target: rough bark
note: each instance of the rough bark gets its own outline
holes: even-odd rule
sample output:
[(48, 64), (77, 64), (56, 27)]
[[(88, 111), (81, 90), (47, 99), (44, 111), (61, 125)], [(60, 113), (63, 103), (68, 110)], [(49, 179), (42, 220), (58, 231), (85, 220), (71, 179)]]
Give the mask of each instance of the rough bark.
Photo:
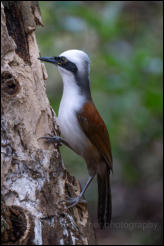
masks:
[(49, 104), (46, 94), (45, 81), (47, 74), (44, 65), (38, 60), (39, 52), (35, 36), (36, 25), (43, 25), (38, 5), (35, 1), (8, 1), (1, 4), (1, 67), (1, 77), (2, 99), (1, 108), (2, 120), (1, 124), (2, 144), (1, 153), (2, 166), (1, 170), (2, 190), (2, 222), (1, 226), (2, 240), (2, 244), (29, 245), (80, 245), (95, 244), (94, 235), (92, 227), (88, 217), (88, 213), (86, 205), (76, 207), (68, 210), (65, 203), (65, 197), (68, 195), (74, 196), (80, 193), (80, 184), (75, 178), (71, 176), (65, 168), (58, 148), (51, 145), (48, 145), (38, 138), (49, 133), (59, 136), (59, 131), (56, 121), (56, 116)]

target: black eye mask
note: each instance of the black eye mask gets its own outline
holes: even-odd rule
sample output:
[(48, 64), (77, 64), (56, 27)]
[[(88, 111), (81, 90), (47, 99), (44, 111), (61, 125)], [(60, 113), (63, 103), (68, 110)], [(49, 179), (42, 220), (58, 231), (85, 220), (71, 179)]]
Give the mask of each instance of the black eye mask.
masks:
[(39, 57), (38, 59), (42, 61), (51, 63), (55, 65), (57, 65), (64, 68), (65, 69), (74, 73), (75, 74), (77, 73), (78, 69), (76, 65), (77, 64), (75, 64), (67, 59), (67, 58), (63, 56), (59, 57), (61, 56), (55, 57), (56, 56), (52, 57)]
[(55, 57), (56, 61), (58, 58), (58, 63), (57, 64), (65, 69), (74, 73), (77, 73), (77, 69), (78, 70), (76, 65), (67, 59), (68, 58), (62, 57)]

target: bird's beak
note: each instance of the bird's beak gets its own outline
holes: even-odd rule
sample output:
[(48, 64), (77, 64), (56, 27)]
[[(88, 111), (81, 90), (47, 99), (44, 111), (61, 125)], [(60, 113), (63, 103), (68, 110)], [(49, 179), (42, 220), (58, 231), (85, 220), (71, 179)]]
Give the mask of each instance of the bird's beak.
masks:
[(59, 63), (59, 57), (39, 57), (38, 59), (42, 61), (43, 61), (55, 64), (55, 65), (59, 65), (60, 61)]

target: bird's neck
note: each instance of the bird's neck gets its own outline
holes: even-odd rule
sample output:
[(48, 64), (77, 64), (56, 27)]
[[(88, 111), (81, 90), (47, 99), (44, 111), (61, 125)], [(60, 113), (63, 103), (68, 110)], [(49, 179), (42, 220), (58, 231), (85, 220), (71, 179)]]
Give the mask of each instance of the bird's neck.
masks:
[(80, 77), (78, 76), (76, 77), (72, 75), (72, 76), (63, 75), (62, 77), (63, 81), (63, 91), (62, 100), (67, 101), (74, 101), (75, 104), (81, 103), (80, 104), (89, 100), (93, 100), (91, 98), (90, 86), (89, 79), (88, 77)]

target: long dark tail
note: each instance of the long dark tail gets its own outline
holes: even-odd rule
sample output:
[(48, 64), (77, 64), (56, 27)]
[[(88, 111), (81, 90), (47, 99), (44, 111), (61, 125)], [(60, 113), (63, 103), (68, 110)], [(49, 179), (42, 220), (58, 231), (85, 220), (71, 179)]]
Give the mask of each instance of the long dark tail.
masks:
[(110, 181), (110, 170), (107, 166), (105, 174), (103, 176), (97, 175), (98, 189), (98, 222), (100, 226), (101, 229), (110, 225), (111, 220), (112, 208), (111, 194)]

